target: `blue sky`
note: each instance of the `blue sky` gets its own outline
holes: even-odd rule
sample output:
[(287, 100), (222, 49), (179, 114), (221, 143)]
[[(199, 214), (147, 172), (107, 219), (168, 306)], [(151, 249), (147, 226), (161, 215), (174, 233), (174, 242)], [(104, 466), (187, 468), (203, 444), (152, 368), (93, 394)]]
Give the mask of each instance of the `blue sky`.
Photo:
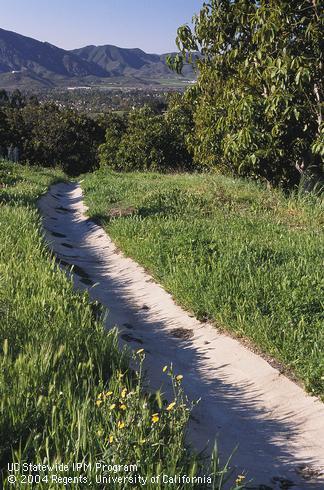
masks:
[(193, 14), (200, 10), (204, 0), (0, 0), (0, 27), (20, 33), (43, 41), (47, 41), (66, 49), (72, 49), (91, 44), (113, 44), (123, 47), (138, 47), (148, 52), (164, 53), (175, 49), (174, 40), (176, 36), (176, 30), (179, 25), (190, 22)]

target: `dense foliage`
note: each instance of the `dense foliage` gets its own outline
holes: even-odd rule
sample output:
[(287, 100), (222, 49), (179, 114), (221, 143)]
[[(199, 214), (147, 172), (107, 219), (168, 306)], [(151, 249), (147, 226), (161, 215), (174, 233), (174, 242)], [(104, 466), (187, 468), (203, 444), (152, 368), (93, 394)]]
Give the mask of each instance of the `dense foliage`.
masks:
[(35, 97), (27, 98), (18, 91), (13, 92), (10, 96), (3, 91), (0, 94), (0, 146), (5, 157), (9, 148), (17, 148), (20, 161), (35, 165), (40, 164), (47, 167), (60, 166), (69, 174), (76, 175), (94, 169), (97, 165), (97, 147), (103, 141), (104, 131), (98, 123), (85, 115), (69, 109), (63, 108), (51, 103), (40, 104)]
[(119, 170), (147, 170), (152, 169), (161, 171), (190, 168), (192, 160), (186, 145), (186, 132), (187, 116), (184, 109), (180, 109), (176, 102), (177, 96), (170, 103), (168, 112), (161, 114), (156, 114), (152, 108), (146, 105), (142, 108), (131, 110), (128, 116), (112, 114), (107, 125), (105, 143), (100, 146), (99, 151), (101, 164)]
[[(179, 27), (177, 42), (179, 48), (187, 59), (199, 49), (203, 57), (194, 60), (198, 70), (198, 84), (185, 95), (193, 100), (195, 129), (192, 146), (195, 162), (237, 174), (261, 178), (275, 184), (294, 185), (299, 181), (300, 175), (312, 174), (318, 181), (323, 174), (321, 159), (324, 153), (322, 85), (323, 55), (322, 32), (324, 17), (321, 13), (321, 2), (317, 0), (289, 1), (274, 0), (213, 0), (205, 3), (199, 14), (195, 16), (193, 31), (187, 26)], [(172, 67), (181, 72), (184, 57), (177, 56), (171, 61)]]
[(120, 170), (143, 169), (141, 170), (153, 169), (162, 171), (183, 168), (190, 168), (192, 159), (186, 143), (187, 133), (192, 126), (191, 110), (184, 104), (178, 94), (170, 95), (168, 109), (164, 111), (165, 105), (157, 99), (140, 108), (133, 107), (127, 114), (114, 111), (101, 114), (92, 119), (84, 113), (49, 102), (39, 102), (36, 97), (26, 98), (18, 90), (9, 95), (4, 91), (0, 91), (0, 154), (6, 157), (11, 148), (17, 148), (20, 162), (51, 167), (60, 166), (71, 176), (96, 169), (99, 163)]

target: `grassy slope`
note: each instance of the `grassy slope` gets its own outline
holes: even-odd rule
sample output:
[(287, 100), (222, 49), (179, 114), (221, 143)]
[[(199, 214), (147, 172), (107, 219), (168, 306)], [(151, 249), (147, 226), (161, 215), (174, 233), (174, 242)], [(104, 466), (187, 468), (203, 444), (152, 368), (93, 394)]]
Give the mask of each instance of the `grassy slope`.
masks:
[(297, 375), (314, 394), (324, 394), (323, 268), (323, 207), (318, 200), (287, 199), (280, 192), (267, 190), (255, 184), (219, 176), (195, 175), (119, 174), (101, 170), (85, 177), (83, 184), (90, 215), (100, 220), (117, 244), (129, 255), (148, 268), (185, 308), (191, 310), (201, 319), (210, 319), (239, 336), (248, 338), (263, 351), (281, 361)]
[[(177, 406), (169, 411), (157, 401), (141, 394), (139, 378), (128, 370), (128, 357), (118, 349), (115, 332), (105, 333), (102, 323), (94, 318), (94, 308), (89, 304), (87, 296), (75, 293), (70, 282), (50, 257), (41, 238), (39, 218), (35, 209), (35, 199), (51, 182), (62, 177), (60, 173), (38, 169), (33, 170), (0, 162), (0, 278), (0, 487), (2, 470), (6, 468), (8, 462), (63, 463), (82, 462), (92, 463), (103, 460), (112, 464), (138, 464), (140, 475), (149, 476), (161, 471), (171, 475), (178, 473), (189, 473), (193, 460), (183, 443), (184, 428), (189, 415), (187, 409), (178, 405), (182, 402), (181, 387), (177, 388)], [(64, 484), (54, 482), (44, 480), (37, 488), (55, 489), (66, 488)], [(104, 488), (94, 482), (94, 472), (82, 471), (91, 488)], [(85, 488), (85, 484), (73, 482), (73, 489)], [(116, 482), (112, 488), (134, 488)], [(31, 484), (17, 484), (16, 488), (33, 488)], [(179, 485), (174, 488), (199, 488), (194, 485)], [(3, 472), (3, 489), (10, 487)], [(158, 412), (158, 420), (152, 421), (153, 412)], [(75, 476), (70, 471), (60, 476)], [(146, 488), (161, 488), (149, 483)], [(123, 471), (116, 476), (124, 476)]]

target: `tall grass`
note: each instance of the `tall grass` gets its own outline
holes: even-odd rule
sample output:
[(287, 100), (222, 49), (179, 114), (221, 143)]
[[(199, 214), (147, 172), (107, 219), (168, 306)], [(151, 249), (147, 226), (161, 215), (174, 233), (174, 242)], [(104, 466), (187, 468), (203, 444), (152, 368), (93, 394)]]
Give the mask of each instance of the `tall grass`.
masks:
[[(11, 488), (7, 464), (18, 463), (15, 488), (31, 489), (90, 488), (140, 488), (127, 479), (141, 476), (149, 479), (158, 475), (185, 474), (198, 477), (204, 473), (212, 478), (211, 488), (221, 488), (228, 469), (220, 469), (216, 455), (210, 464), (195, 456), (184, 443), (185, 429), (190, 413), (179, 381), (170, 372), (175, 388), (175, 400), (163, 400), (162, 394), (151, 395), (143, 393), (141, 368), (144, 352), (134, 354), (134, 370), (130, 369), (130, 353), (119, 348), (116, 331), (106, 332), (86, 294), (74, 293), (71, 282), (59, 268), (47, 250), (42, 238), (40, 222), (35, 206), (36, 199), (53, 181), (64, 178), (60, 172), (26, 168), (2, 162), (0, 166), (0, 222), (1, 230), (0, 253), (0, 451), (1, 488)], [(22, 463), (53, 465), (63, 463), (68, 466), (68, 470), (47, 469), (40, 471), (35, 468), (23, 472)], [(207, 488), (194, 481), (169, 485), (173, 488)], [(147, 482), (145, 488), (168, 488), (160, 476), (160, 483)], [(111, 469), (96, 469), (96, 464), (111, 464)], [(74, 463), (86, 463), (82, 469), (72, 468)], [(127, 469), (119, 469), (114, 465), (137, 465)], [(238, 482), (235, 488), (243, 488)]]
[(257, 184), (214, 175), (161, 175), (150, 173), (116, 174), (103, 169), (86, 176), (82, 185), (91, 216), (102, 223), (120, 248), (146, 267), (185, 308), (194, 312), (199, 319), (215, 321), (217, 326), (249, 339), (260, 350), (279, 361), (302, 381), (310, 392), (324, 396), (324, 391), (323, 258), (324, 254), (323, 215), (323, 203), (317, 196), (284, 196), (280, 191), (268, 190)]

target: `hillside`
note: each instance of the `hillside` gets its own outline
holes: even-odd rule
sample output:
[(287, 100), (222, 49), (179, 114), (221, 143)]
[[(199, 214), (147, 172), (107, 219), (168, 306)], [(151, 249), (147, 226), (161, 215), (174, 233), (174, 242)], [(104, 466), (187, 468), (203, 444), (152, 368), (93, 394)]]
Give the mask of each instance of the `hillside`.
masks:
[[(137, 48), (127, 49), (109, 45), (101, 46), (89, 46), (69, 51), (57, 47), (49, 43), (36, 40), (4, 29), (0, 29), (0, 87), (5, 89), (26, 88), (30, 89), (83, 84), (101, 84), (109, 82), (111, 78), (115, 78), (120, 84), (130, 79), (138, 84), (142, 78), (144, 84), (146, 80), (173, 79), (179, 78), (166, 65), (166, 55), (148, 54)], [(191, 67), (186, 66), (183, 75), (192, 78), (193, 74)]]
[[(92, 45), (71, 51), (86, 61), (93, 63), (102, 68), (112, 76), (141, 76), (152, 79), (162, 77), (167, 77), (174, 78), (174, 74), (170, 70), (166, 64), (166, 60), (167, 54), (158, 55), (156, 54), (149, 54), (137, 48), (131, 49), (125, 48), (121, 48), (111, 45), (95, 46)], [(193, 76), (193, 71), (190, 65), (184, 67), (183, 76)]]
[(36, 40), (13, 32), (0, 29), (0, 73), (17, 72), (23, 72), (25, 76), (37, 77), (41, 80), (47, 81), (57, 77), (66, 77), (64, 78), (89, 76), (89, 75), (101, 77), (109, 74), (97, 65), (82, 59), (73, 53), (66, 51), (46, 42), (41, 42)]

